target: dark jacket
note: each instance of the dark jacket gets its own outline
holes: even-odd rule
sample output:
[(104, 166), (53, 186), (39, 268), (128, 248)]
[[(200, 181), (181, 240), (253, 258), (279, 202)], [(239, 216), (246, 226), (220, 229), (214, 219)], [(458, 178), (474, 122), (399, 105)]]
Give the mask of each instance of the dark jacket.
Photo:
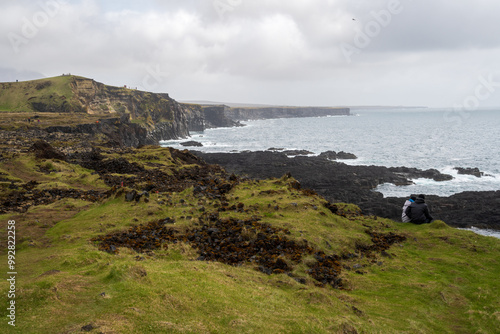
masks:
[(411, 223), (422, 224), (432, 222), (433, 218), (430, 214), (428, 207), (423, 198), (417, 198), (414, 203), (413, 203), (406, 209), (405, 213), (410, 219)]

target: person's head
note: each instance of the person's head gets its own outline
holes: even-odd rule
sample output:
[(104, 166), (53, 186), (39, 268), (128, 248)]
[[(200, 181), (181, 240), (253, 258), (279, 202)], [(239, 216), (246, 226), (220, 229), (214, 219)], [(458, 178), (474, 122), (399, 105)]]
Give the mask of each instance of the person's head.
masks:
[(411, 195), (410, 198), (411, 200), (415, 201), (417, 197), (415, 195)]
[(418, 194), (418, 198), (424, 199), (425, 201), (425, 195), (424, 194), (420, 194), (419, 196)]

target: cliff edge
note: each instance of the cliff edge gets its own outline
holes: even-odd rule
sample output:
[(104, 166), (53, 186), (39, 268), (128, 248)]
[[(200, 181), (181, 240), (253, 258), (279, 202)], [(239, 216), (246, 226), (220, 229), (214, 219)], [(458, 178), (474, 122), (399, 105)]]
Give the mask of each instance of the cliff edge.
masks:
[[(201, 131), (205, 128), (203, 112), (200, 106), (183, 104), (179, 103), (166, 94), (159, 94), (122, 87), (109, 86), (91, 79), (72, 75), (23, 82), (0, 83), (0, 113), (4, 114), (23, 115), (29, 120), (36, 117), (46, 118), (46, 122), (36, 124), (52, 133), (56, 131), (67, 133), (75, 132), (96, 134), (103, 128), (95, 125), (104, 122), (109, 126), (104, 134), (112, 133), (116, 136), (123, 132), (139, 136), (133, 140), (121, 140), (125, 146), (135, 146), (143, 144), (156, 144), (161, 140), (189, 137), (189, 131)], [(90, 124), (84, 115), (90, 115), (99, 118)], [(52, 122), (47, 122), (49, 115)], [(104, 121), (111, 117), (112, 121)]]

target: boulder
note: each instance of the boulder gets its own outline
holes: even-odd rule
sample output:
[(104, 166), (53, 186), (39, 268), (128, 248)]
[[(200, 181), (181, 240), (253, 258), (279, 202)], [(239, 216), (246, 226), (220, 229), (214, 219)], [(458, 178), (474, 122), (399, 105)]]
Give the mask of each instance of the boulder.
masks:
[(41, 159), (51, 159), (66, 160), (66, 155), (52, 147), (50, 144), (43, 140), (38, 140), (31, 146), (30, 151), (34, 151), (36, 158)]
[(341, 151), (337, 153), (337, 159), (357, 159), (357, 156), (351, 153), (343, 152), (345, 151)]
[(185, 142), (181, 142), (180, 145), (187, 147), (200, 147), (204, 146), (199, 142), (195, 141), (189, 141)]
[(337, 153), (334, 151), (326, 151), (319, 154), (320, 159), (321, 158), (323, 158), (331, 160), (336, 160), (337, 158)]
[(453, 168), (458, 171), (458, 174), (462, 174), (471, 175), (475, 176), (479, 178), (484, 175), (484, 173), (480, 171), (476, 166), (476, 168), (472, 168), (468, 167), (469, 168), (458, 167)]

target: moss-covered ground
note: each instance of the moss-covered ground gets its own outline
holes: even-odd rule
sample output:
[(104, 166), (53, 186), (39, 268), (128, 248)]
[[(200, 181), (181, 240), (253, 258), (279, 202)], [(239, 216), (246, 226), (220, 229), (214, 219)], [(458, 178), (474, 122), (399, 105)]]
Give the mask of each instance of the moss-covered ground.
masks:
[[(207, 166), (187, 153), (156, 147), (145, 147), (140, 149), (120, 151), (103, 148), (99, 156), (69, 158), (64, 160), (36, 158), (34, 152), (5, 155), (0, 163), (1, 192), (1, 266), (4, 278), (0, 282), (0, 332), (5, 333), (181, 333), (498, 333), (500, 325), (500, 240), (448, 227), (444, 222), (436, 221), (428, 225), (412, 225), (361, 214), (358, 208), (350, 204), (330, 203), (311, 192), (303, 191), (292, 177), (257, 181), (226, 175), (222, 169)], [(102, 240), (135, 227), (139, 230), (149, 223), (168, 219), (166, 227), (182, 233), (210, 226), (210, 217), (217, 217), (217, 221), (251, 221), (288, 231), (278, 236), (315, 249), (313, 253), (304, 253), (296, 264), (283, 256), (290, 269), (265, 273), (251, 260), (231, 265), (218, 261), (201, 260), (199, 248), (195, 242), (157, 240), (159, 246), (137, 251), (127, 246), (128, 238), (114, 251), (102, 251)], [(319, 252), (336, 257), (340, 267), (337, 272), (341, 287), (324, 284), (309, 274)], [(8, 298), (7, 263), (7, 225), (13, 219), (16, 230), (15, 268), (16, 272), (15, 298)], [(386, 249), (367, 250), (377, 242), (373, 236), (395, 235), (405, 237)], [(264, 234), (247, 228), (235, 237), (251, 243)], [(9, 300), (16, 300), (15, 327), (8, 324)], [(78, 190), (81, 196), (68, 196), (61, 190)], [(82, 194), (93, 191), (104, 196), (86, 197)], [(36, 202), (37, 197), (44, 197), (45, 203)]]

